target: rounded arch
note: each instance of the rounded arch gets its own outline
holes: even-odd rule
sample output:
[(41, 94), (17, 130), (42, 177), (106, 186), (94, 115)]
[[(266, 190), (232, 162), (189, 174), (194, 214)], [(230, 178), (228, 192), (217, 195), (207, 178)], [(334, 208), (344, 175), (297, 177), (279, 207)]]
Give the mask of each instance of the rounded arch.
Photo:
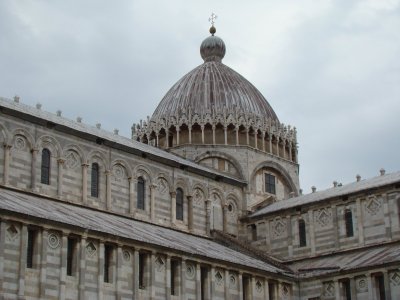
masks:
[(18, 135), (22, 136), (26, 139), (28, 143), (30, 148), (32, 149), (35, 143), (34, 140), (33, 136), (30, 133), (23, 129), (19, 128), (12, 132), (12, 134), (9, 138), (9, 144), (12, 145), (13, 145), (15, 138)]
[[(291, 190), (291, 191), (295, 193), (295, 196), (298, 196), (298, 192), (297, 188), (292, 179), (289, 173), (279, 164), (275, 162), (263, 162), (256, 166), (256, 167), (251, 174), (250, 178), (250, 182), (252, 182), (253, 181), (256, 174), (260, 169), (265, 168), (270, 168), (274, 170), (281, 175), (288, 184)], [(252, 186), (249, 188), (253, 188)]]
[(195, 184), (191, 186), (191, 189), (192, 193), (197, 189), (201, 191), (203, 194), (206, 200), (207, 198), (208, 200), (208, 196), (209, 197), (207, 188), (202, 184), (200, 183), (195, 183)]
[(185, 179), (178, 177), (175, 181), (174, 185), (174, 189), (172, 190), (176, 191), (179, 188), (183, 189), (184, 195), (189, 195), (189, 189), (187, 181)]
[(203, 160), (209, 158), (221, 158), (226, 160), (230, 162), (234, 167), (237, 171), (240, 177), (238, 178), (242, 179), (245, 179), (243, 173), (244, 175), (243, 169), (239, 162), (238, 163), (237, 159), (232, 156), (228, 154), (217, 151), (206, 151), (205, 153), (201, 154), (195, 158), (195, 163), (199, 163)]
[(81, 160), (81, 162), (85, 162), (87, 160), (84, 151), (78, 145), (74, 144), (69, 144), (63, 148), (63, 152), (64, 156), (66, 156), (68, 152), (68, 151), (72, 151), (76, 152), (79, 156)]
[(56, 152), (58, 158), (63, 156), (62, 148), (58, 141), (53, 137), (49, 135), (43, 135), (38, 138), (38, 139), (35, 146), (38, 149), (46, 148), (50, 147), (47, 145), (51, 145), (54, 151)]
[(145, 178), (148, 182), (152, 184), (152, 177), (153, 179), (152, 173), (148, 167), (144, 165), (140, 164), (134, 168), (132, 176), (136, 178), (142, 177), (146, 177)]
[(95, 161), (99, 161), (102, 163), (103, 167), (108, 168), (109, 166), (108, 160), (103, 153), (100, 152), (96, 150), (91, 150), (87, 156), (87, 161), (88, 165), (91, 161), (97, 160)]
[[(211, 198), (214, 196), (212, 195), (217, 195), (219, 199), (221, 202), (220, 201), (221, 207), (225, 202), (224, 195), (223, 190), (222, 192), (219, 188), (215, 187), (212, 187), (209, 192), (209, 198)], [(214, 199), (211, 199), (211, 201), (214, 201)]]
[(118, 165), (122, 166), (126, 171), (127, 172), (127, 176), (128, 178), (132, 177), (132, 171), (129, 164), (124, 160), (122, 159), (116, 159), (111, 162), (111, 170), (114, 166)]
[[(5, 143), (10, 144), (11, 141), (10, 140), (12, 137), (7, 129), (1, 124), (0, 125), (0, 141), (4, 142)], [(2, 140), (1, 138), (2, 136)]]

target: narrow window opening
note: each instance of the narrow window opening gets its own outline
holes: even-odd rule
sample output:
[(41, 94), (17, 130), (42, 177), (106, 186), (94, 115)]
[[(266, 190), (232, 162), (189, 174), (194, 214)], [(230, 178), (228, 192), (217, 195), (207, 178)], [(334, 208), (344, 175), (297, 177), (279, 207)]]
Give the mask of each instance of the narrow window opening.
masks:
[(145, 182), (142, 176), (138, 178), (137, 187), (137, 208), (143, 210), (145, 209)]
[(276, 284), (274, 283), (269, 282), (268, 284), (268, 288), (269, 298), (271, 300), (277, 300), (276, 293)]
[(346, 236), (348, 237), (352, 237), (354, 235), (353, 226), (353, 221), (352, 214), (351, 210), (346, 210), (345, 213), (345, 222)]
[(91, 196), (97, 198), (99, 197), (99, 167), (98, 163), (93, 163), (91, 169)]
[(268, 193), (272, 194), (276, 194), (276, 183), (275, 176), (268, 173), (265, 173), (265, 191)]
[(251, 239), (253, 241), (257, 241), (257, 228), (256, 224), (252, 224), (250, 225)]
[(35, 230), (29, 229), (28, 230), (27, 248), (26, 267), (29, 268), (33, 268), (34, 266), (34, 257), (36, 250), (36, 243), (37, 233)]
[(113, 282), (112, 281), (112, 275), (111, 264), (113, 252), (113, 247), (110, 245), (104, 245), (104, 282), (109, 283)]
[(345, 300), (351, 300), (351, 293), (350, 280), (346, 279), (348, 280), (345, 280), (341, 281), (342, 291), (342, 296), (343, 296)]
[(146, 260), (146, 254), (144, 253), (139, 253), (139, 289), (145, 289), (145, 278)]
[(306, 245), (306, 230), (305, 221), (302, 219), (301, 218), (298, 222), (299, 234), (299, 246), (301, 247), (305, 247)]
[(250, 278), (246, 276), (243, 276), (242, 279), (242, 283), (243, 289), (242, 294), (243, 292), (243, 300), (249, 300), (251, 298), (250, 293)]
[(41, 183), (49, 185), (50, 183), (50, 160), (51, 156), (50, 151), (46, 148), (42, 150), (41, 172)]
[(180, 188), (179, 187), (176, 191), (176, 219), (179, 220), (183, 221), (183, 190)]
[(207, 299), (208, 295), (207, 290), (208, 292), (208, 269), (205, 267), (201, 267), (200, 272), (201, 270), (201, 287), (200, 292), (201, 290), (201, 300), (203, 300)]
[(77, 245), (76, 239), (72, 238), (68, 238), (67, 245), (67, 275), (69, 276), (73, 276), (75, 275), (76, 261), (76, 243)]
[(375, 279), (377, 291), (376, 295), (378, 300), (385, 300), (386, 298), (385, 291), (384, 278), (382, 274), (380, 274), (375, 276)]
[(171, 274), (170, 278), (171, 282), (170, 281), (171, 287), (171, 295), (178, 295), (179, 288), (179, 279), (178, 281), (179, 275), (179, 269), (178, 271), (179, 266), (178, 261), (172, 260), (171, 261)]
[(173, 135), (169, 135), (168, 138), (168, 147), (173, 147)]

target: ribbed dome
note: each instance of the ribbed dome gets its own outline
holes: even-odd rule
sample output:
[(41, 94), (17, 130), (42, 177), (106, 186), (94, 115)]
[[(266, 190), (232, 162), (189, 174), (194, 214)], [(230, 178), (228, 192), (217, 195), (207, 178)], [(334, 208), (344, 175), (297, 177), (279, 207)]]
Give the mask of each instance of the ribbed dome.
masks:
[(218, 61), (205, 61), (204, 63), (187, 74), (176, 83), (166, 94), (156, 109), (152, 117), (153, 120), (175, 116), (179, 110), (183, 112), (187, 112), (190, 106), (191, 114), (196, 114), (203, 115), (208, 112), (218, 114), (222, 114), (228, 112), (236, 111), (240, 114), (253, 114), (279, 122), (275, 113), (269, 104), (260, 92), (247, 80), (242, 76), (230, 68)]

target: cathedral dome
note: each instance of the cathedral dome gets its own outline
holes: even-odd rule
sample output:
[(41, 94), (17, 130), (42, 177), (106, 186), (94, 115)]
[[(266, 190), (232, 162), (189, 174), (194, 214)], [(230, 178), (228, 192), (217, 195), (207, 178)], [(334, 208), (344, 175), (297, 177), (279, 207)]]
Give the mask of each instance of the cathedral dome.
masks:
[(184, 76), (175, 84), (171, 88), (160, 102), (153, 115), (152, 120), (168, 119), (172, 116), (176, 116), (178, 112), (188, 115), (194, 114), (203, 115), (208, 113), (215, 116), (220, 114), (225, 116), (230, 114), (243, 115), (249, 115), (273, 122), (280, 122), (272, 108), (255, 86), (238, 73), (221, 62), (226, 52), (226, 48), (222, 39), (216, 36), (211, 35), (202, 42), (200, 49), (200, 53), (204, 63), (194, 69)]

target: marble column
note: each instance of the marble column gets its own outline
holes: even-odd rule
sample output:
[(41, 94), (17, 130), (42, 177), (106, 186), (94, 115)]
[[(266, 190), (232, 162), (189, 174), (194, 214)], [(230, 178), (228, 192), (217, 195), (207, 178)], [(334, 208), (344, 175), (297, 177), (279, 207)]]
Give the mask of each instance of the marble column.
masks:
[[(38, 149), (34, 148), (32, 149), (31, 150), (31, 156), (32, 154), (31, 161), (31, 187), (32, 191), (36, 192), (36, 181), (37, 183), (36, 174), (36, 169), (37, 159)], [(5, 165), (7, 165), (6, 163)]]
[(134, 177), (130, 177), (128, 178), (129, 184), (129, 209), (130, 215), (134, 215), (136, 210), (135, 201), (135, 186), (137, 183), (137, 179), (133, 178)]
[(156, 221), (155, 220), (155, 193), (157, 185), (152, 184), (151, 183), (149, 187), (150, 189), (150, 217), (152, 222)]
[(166, 286), (165, 284), (166, 290), (166, 300), (170, 300), (171, 298), (171, 259), (170, 255), (167, 254), (166, 257), (166, 269), (165, 267), (166, 273)]
[(228, 144), (227, 137), (227, 126), (224, 126), (224, 144), (227, 145)]
[(86, 236), (82, 236), (81, 238), (80, 245), (80, 249), (79, 262), (80, 260), (79, 267), (79, 300), (84, 300), (86, 299), (85, 294), (85, 290), (86, 270), (86, 248), (87, 240)]
[(63, 189), (63, 171), (65, 160), (61, 158), (57, 160), (58, 166), (57, 190), (57, 194), (58, 198), (60, 198), (62, 197)]
[(28, 230), (27, 225), (23, 224), (21, 229), (20, 238), (20, 257), (19, 266), (18, 287), (18, 297), (19, 299), (23, 299), (25, 294), (25, 272), (27, 261), (26, 262), (27, 254), (27, 246), (28, 234)]
[(82, 163), (82, 202), (85, 206), (87, 204), (87, 200), (88, 182), (88, 167), (89, 165), (84, 163), (83, 165)]
[(174, 191), (172, 192), (170, 192), (171, 198), (171, 224), (174, 224), (176, 219), (176, 192)]
[(216, 142), (216, 126), (214, 125), (212, 125), (212, 129), (213, 139), (213, 143), (215, 146)]
[[(65, 298), (66, 290), (66, 286), (67, 266), (67, 262), (68, 242), (68, 233), (64, 232), (62, 233), (61, 246), (61, 261), (60, 268), (60, 286), (58, 299), (62, 300), (66, 299)], [(46, 281), (44, 277), (44, 286), (46, 283)], [(43, 297), (45, 296), (43, 293)]]
[(190, 195), (187, 196), (188, 204), (188, 228), (190, 232), (193, 232), (194, 227), (194, 223), (193, 206), (193, 197)]
[(112, 210), (111, 195), (111, 172), (110, 170), (106, 170), (105, 172), (106, 178), (106, 210), (110, 211)]
[[(10, 159), (10, 151), (12, 146), (7, 144), (4, 144), (4, 162), (3, 177), (3, 181), (4, 185), (7, 185), (9, 181), (9, 177)], [(31, 175), (32, 177), (32, 174)]]

